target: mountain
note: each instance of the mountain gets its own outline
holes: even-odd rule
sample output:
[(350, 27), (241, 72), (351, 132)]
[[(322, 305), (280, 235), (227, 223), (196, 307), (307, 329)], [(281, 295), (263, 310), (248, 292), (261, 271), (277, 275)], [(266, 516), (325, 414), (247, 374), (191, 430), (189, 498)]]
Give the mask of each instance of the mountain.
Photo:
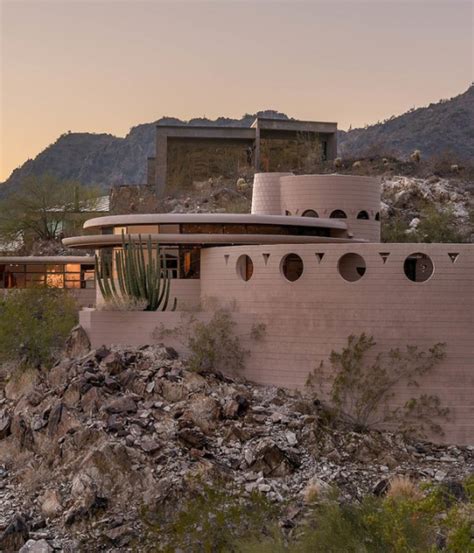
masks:
[[(14, 171), (0, 188), (0, 195), (9, 191), (26, 176), (51, 172), (60, 178), (77, 180), (86, 185), (97, 185), (106, 190), (113, 184), (138, 184), (145, 183), (146, 157), (154, 155), (155, 126), (159, 124), (236, 126), (249, 127), (257, 115), (274, 118), (288, 119), (288, 115), (268, 109), (254, 114), (246, 114), (240, 119), (220, 117), (215, 120), (197, 118), (186, 121), (171, 117), (164, 117), (154, 122), (134, 126), (123, 139), (109, 134), (69, 133), (61, 135), (55, 143), (49, 146), (34, 159), (26, 162)], [(339, 144), (340, 156), (353, 158), (365, 157), (374, 153), (391, 154), (404, 158), (416, 149), (421, 150), (424, 159), (448, 153), (453, 161), (464, 162), (474, 158), (474, 85), (465, 92), (449, 100), (442, 100), (427, 107), (411, 110), (402, 115), (365, 128), (339, 132)]]
[(246, 114), (240, 119), (220, 117), (215, 120), (204, 118), (195, 118), (186, 122), (172, 117), (163, 117), (155, 122), (134, 126), (123, 139), (109, 134), (75, 133), (65, 133), (33, 159), (27, 161), (13, 172), (0, 188), (0, 195), (5, 194), (29, 175), (39, 175), (49, 172), (62, 179), (74, 179), (86, 185), (96, 185), (106, 190), (113, 184), (140, 184), (146, 181), (146, 158), (155, 154), (155, 125), (222, 126), (250, 127), (256, 116), (283, 119), (289, 119), (287, 115), (271, 110), (266, 110), (253, 114)]
[(467, 91), (449, 100), (443, 100), (425, 107), (411, 110), (400, 116), (391, 118), (383, 122), (361, 129), (354, 129), (348, 132), (340, 131), (338, 136), (340, 154), (344, 157), (367, 157), (372, 153), (391, 154), (403, 158), (408, 156), (416, 149), (420, 150), (424, 159), (449, 154), (454, 162), (459, 161), (464, 162), (474, 159), (474, 84)]

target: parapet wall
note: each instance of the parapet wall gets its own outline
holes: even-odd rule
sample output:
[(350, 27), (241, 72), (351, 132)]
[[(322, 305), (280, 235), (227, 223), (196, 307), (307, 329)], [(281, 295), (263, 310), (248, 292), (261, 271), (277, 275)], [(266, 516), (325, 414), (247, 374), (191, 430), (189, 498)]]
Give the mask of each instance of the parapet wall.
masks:
[(294, 175), (286, 173), (261, 173), (255, 175), (253, 191), (252, 214), (284, 215), (303, 216), (309, 214), (323, 218), (343, 218), (347, 223), (349, 231), (357, 238), (361, 238), (373, 242), (380, 242), (380, 205), (381, 193), (379, 180), (372, 177), (330, 174), (326, 175)]

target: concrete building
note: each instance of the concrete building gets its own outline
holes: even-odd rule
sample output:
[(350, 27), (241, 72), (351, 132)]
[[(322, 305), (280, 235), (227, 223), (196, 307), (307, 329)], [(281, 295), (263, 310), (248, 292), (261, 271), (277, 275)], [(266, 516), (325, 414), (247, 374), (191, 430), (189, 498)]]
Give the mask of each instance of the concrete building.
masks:
[[(310, 371), (347, 343), (347, 336), (364, 332), (375, 337), (377, 344), (375, 353), (412, 344), (427, 349), (439, 342), (446, 343), (447, 357), (430, 374), (419, 379), (423, 393), (436, 395), (451, 411), (451, 418), (444, 424), (445, 436), (431, 436), (434, 440), (474, 444), (474, 246), (467, 244), (380, 244), (380, 184), (376, 178), (335, 175), (294, 175), (286, 173), (264, 173), (255, 175), (251, 215), (158, 214), (110, 216), (88, 220), (84, 226), (87, 235), (63, 240), (68, 247), (95, 248), (100, 254), (122, 246), (122, 232), (135, 241), (149, 237), (164, 248), (172, 274), (171, 295), (178, 300), (177, 312), (156, 312), (88, 310), (80, 312), (80, 320), (95, 347), (104, 344), (140, 345), (153, 343), (157, 326), (174, 327), (191, 308), (200, 308), (195, 317), (208, 321), (216, 305), (229, 307), (237, 324), (237, 331), (245, 342), (253, 324), (262, 323), (267, 327), (263, 341), (244, 343), (251, 353), (243, 376), (258, 382), (302, 389)], [(412, 391), (400, 383), (391, 402), (392, 407), (403, 405), (412, 396)], [(97, 290), (97, 304), (103, 302)]]
[[(155, 187), (158, 196), (162, 195), (169, 180), (170, 153), (172, 149), (184, 145), (191, 149), (203, 144), (216, 148), (223, 145), (231, 146), (241, 153), (245, 163), (254, 168), (257, 172), (263, 169), (269, 170), (271, 167), (263, 167), (262, 144), (269, 142), (274, 143), (281, 141), (292, 141), (303, 140), (317, 143), (320, 148), (319, 153), (324, 160), (331, 160), (335, 158), (337, 153), (337, 123), (318, 122), (278, 119), (270, 119), (257, 117), (251, 127), (197, 126), (169, 125), (156, 125), (156, 156), (148, 158), (147, 184)], [(180, 164), (186, 165), (187, 161), (181, 151), (178, 157)], [(271, 159), (266, 159), (268, 165)]]

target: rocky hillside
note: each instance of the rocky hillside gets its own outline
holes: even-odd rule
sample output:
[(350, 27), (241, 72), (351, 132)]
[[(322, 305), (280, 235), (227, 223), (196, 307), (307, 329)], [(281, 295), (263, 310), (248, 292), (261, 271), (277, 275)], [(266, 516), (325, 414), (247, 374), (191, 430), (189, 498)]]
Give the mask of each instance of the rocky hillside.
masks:
[(381, 154), (390, 154), (400, 157), (407, 157), (416, 149), (421, 150), (423, 157), (430, 158), (438, 156), (449, 155), (452, 161), (468, 162), (474, 160), (474, 84), (466, 92), (448, 100), (443, 100), (425, 107), (412, 110), (398, 117), (392, 117), (384, 122), (361, 129), (354, 129), (349, 132), (339, 132), (339, 144), (340, 154), (344, 157), (357, 157), (370, 155), (374, 153)]
[[(73, 133), (64, 134), (53, 144), (49, 146), (34, 159), (26, 162), (12, 173), (0, 189), (0, 195), (4, 194), (29, 174), (37, 175), (50, 172), (64, 179), (75, 179), (87, 185), (97, 185), (106, 190), (113, 184), (141, 184), (145, 183), (146, 158), (154, 154), (154, 129), (156, 124), (210, 125), (229, 126), (250, 126), (256, 114), (246, 114), (241, 119), (219, 118), (215, 120), (196, 118), (186, 122), (170, 117), (164, 117), (154, 122), (136, 126), (123, 138), (103, 134)], [(390, 153), (400, 157), (406, 157), (415, 149), (420, 149), (424, 158), (448, 154), (452, 162), (466, 162), (474, 158), (474, 86), (457, 97), (408, 112), (398, 117), (393, 117), (382, 123), (368, 127), (339, 133), (340, 152), (344, 157), (359, 158), (376, 153), (386, 155)], [(257, 113), (263, 116), (288, 119), (287, 115), (267, 109)]]
[(172, 117), (164, 117), (154, 122), (133, 127), (125, 138), (120, 138), (107, 134), (73, 133), (63, 134), (55, 143), (50, 145), (33, 160), (29, 160), (13, 171), (11, 175), (0, 188), (0, 195), (5, 193), (28, 175), (39, 175), (50, 172), (62, 179), (74, 179), (86, 185), (97, 185), (108, 191), (110, 185), (123, 184), (143, 184), (146, 180), (146, 158), (154, 155), (155, 135), (155, 125), (173, 124), (195, 126), (201, 125), (234, 126), (249, 127), (257, 115), (275, 118), (289, 119), (286, 115), (271, 110), (267, 110), (252, 114), (246, 114), (240, 119), (220, 117), (215, 120), (195, 118), (186, 122)]
[[(145, 522), (150, 514), (163, 526), (181, 507), (205, 483), (217, 483), (225, 491), (227, 504), (234, 493), (242, 501), (266, 502), (279, 512), (280, 527), (290, 529), (303, 517), (310, 497), (336, 487), (342, 502), (385, 493), (392, 477), (403, 474), (418, 482), (436, 482), (454, 488), (474, 470), (474, 447), (439, 446), (382, 432), (358, 433), (342, 423), (328, 425), (328, 415), (318, 402), (299, 393), (272, 387), (263, 387), (217, 373), (191, 372), (172, 349), (159, 346), (130, 349), (99, 349), (90, 351), (83, 330), (76, 328), (68, 345), (67, 355), (48, 373), (29, 372), (0, 380), (0, 550), (6, 552), (70, 552), (178, 551), (168, 547), (166, 533), (156, 534)], [(200, 532), (200, 526), (185, 521), (186, 533)], [(185, 551), (211, 551), (194, 543)]]

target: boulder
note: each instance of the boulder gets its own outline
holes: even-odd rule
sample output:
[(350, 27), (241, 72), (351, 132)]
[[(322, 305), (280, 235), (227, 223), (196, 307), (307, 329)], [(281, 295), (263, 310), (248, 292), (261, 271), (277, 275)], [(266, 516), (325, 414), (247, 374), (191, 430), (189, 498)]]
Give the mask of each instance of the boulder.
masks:
[(112, 414), (131, 413), (135, 413), (137, 410), (137, 406), (135, 401), (129, 396), (123, 396), (112, 400), (106, 404), (105, 409), (108, 413)]
[(269, 439), (261, 441), (256, 450), (252, 452), (254, 460), (250, 467), (255, 472), (262, 472), (264, 476), (282, 477), (293, 473), (300, 464), (298, 456), (293, 452), (281, 449), (276, 443)]
[(116, 375), (123, 371), (125, 367), (122, 358), (118, 352), (110, 352), (106, 357), (102, 359), (101, 364), (105, 371), (112, 375)]
[(56, 490), (47, 490), (40, 499), (41, 507), (41, 511), (43, 515), (47, 518), (53, 518), (58, 516), (62, 511), (62, 507), (59, 495)]
[(53, 549), (48, 543), (45, 539), (36, 540), (30, 539), (22, 546), (18, 553), (52, 553)]
[(90, 351), (91, 347), (90, 341), (88, 336), (82, 326), (76, 325), (72, 330), (66, 342), (65, 347), (65, 352), (68, 358), (77, 358), (81, 357), (85, 355)]

